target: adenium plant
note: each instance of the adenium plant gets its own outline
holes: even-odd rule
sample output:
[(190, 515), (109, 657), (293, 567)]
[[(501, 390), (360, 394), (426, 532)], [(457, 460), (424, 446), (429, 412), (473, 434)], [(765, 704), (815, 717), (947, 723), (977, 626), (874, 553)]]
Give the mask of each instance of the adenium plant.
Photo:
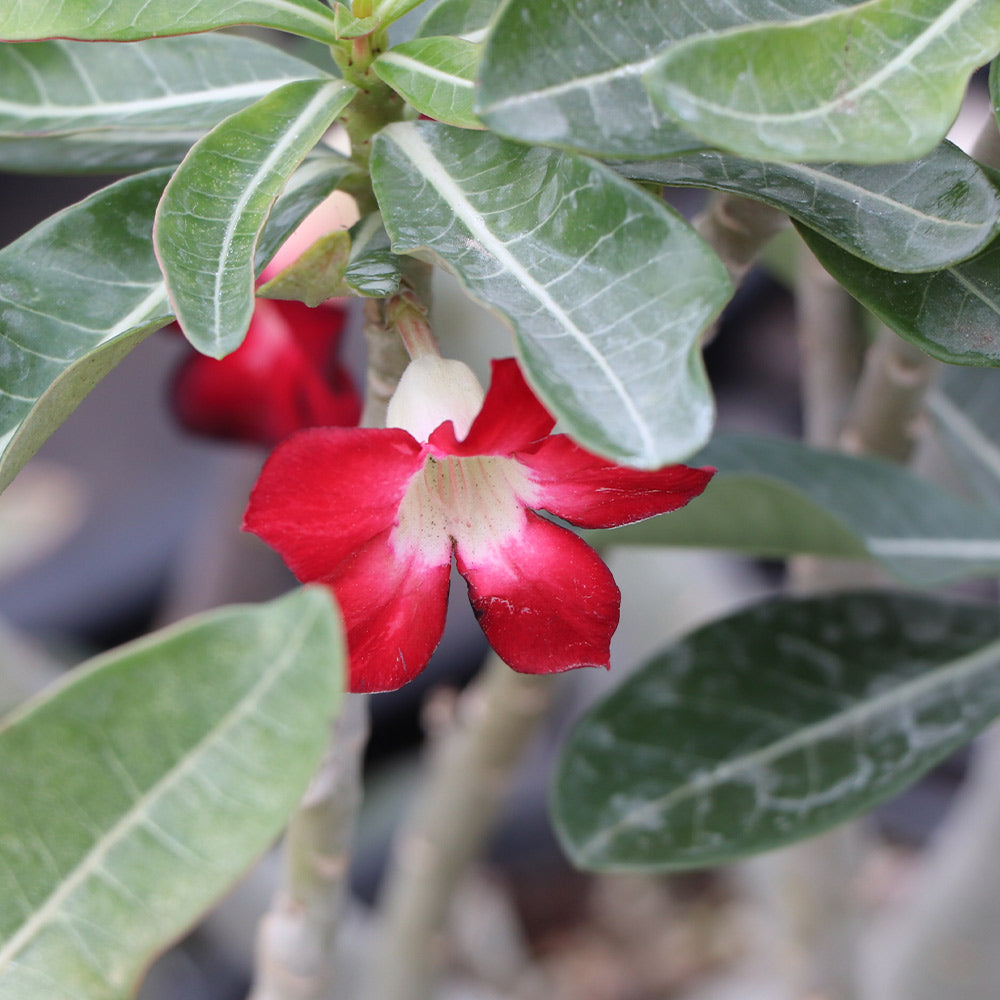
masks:
[[(0, 999), (123, 997), (134, 990), (151, 958), (178, 937), (288, 825), (323, 759), (346, 693), (397, 688), (423, 669), (441, 636), (453, 551), (481, 626), (499, 659), (524, 675), (610, 664), (617, 688), (580, 720), (560, 754), (552, 819), (570, 859), (590, 869), (662, 871), (729, 861), (822, 832), (883, 800), (980, 732), (1000, 711), (997, 607), (938, 595), (930, 588), (1000, 568), (995, 367), (1000, 361), (998, 69), (989, 75), (990, 108), (972, 156), (946, 140), (972, 76), (1000, 53), (1000, 17), (995, 0), (710, 0), (698, 5), (621, 0), (427, 0), (236, 0), (0, 4), (0, 168), (8, 171), (116, 173), (123, 177), (0, 249), (0, 484), (6, 486), (102, 375), (151, 333), (176, 322), (192, 349), (174, 384), (182, 419), (197, 429), (274, 446), (249, 500), (245, 526), (279, 551), (305, 586), (269, 604), (218, 609), (101, 656), (4, 720), (0, 738)], [(714, 400), (700, 353), (746, 269), (789, 217), (783, 245), (805, 249), (888, 330), (803, 330), (806, 419), (838, 414), (804, 442), (714, 434)], [(762, 557), (831, 556), (874, 562), (898, 579), (890, 589), (858, 590), (847, 572), (839, 593), (777, 597), (706, 625), (640, 665), (609, 662), (621, 595), (591, 543), (714, 547)], [(478, 329), (442, 358), (430, 286), (434, 268), (450, 271), (466, 295), (503, 318), (510, 330), (485, 393), (472, 370)], [(964, 497), (906, 471), (915, 413), (926, 412), (969, 476)], [(362, 313), (370, 352), (365, 411), (335, 355), (346, 309)], [(350, 229), (323, 226), (273, 260), (305, 218), (335, 190), (351, 197), (359, 219)], [(864, 380), (843, 381), (821, 360), (869, 338)], [(696, 224), (669, 207), (665, 188), (710, 191)], [(933, 357), (952, 366), (940, 380), (893, 378), (903, 363), (922, 372)]]

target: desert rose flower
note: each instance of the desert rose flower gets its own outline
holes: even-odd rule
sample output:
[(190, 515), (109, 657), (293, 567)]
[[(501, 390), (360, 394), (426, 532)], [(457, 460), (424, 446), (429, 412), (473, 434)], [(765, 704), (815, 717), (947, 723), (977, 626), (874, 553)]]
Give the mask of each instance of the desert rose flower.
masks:
[(276, 549), (301, 581), (325, 583), (334, 590), (345, 620), (350, 658), (350, 689), (356, 691), (391, 690), (403, 685), (423, 669), (443, 633), (453, 550), (480, 625), (499, 656), (515, 670), (539, 675), (584, 666), (609, 666), (609, 641), (619, 621), (620, 592), (598, 554), (576, 535), (535, 512), (542, 509), (583, 528), (605, 528), (629, 523), (681, 507), (703, 490), (714, 471), (677, 465), (649, 472), (620, 467), (581, 448), (564, 435), (552, 435), (554, 421), (528, 387), (514, 359), (494, 360), (487, 394), (463, 363), (426, 355), (410, 363), (389, 406), (386, 429), (325, 428), (302, 431), (279, 445), (269, 458), (252, 493), (243, 525)]
[(220, 360), (193, 352), (181, 363), (174, 377), (171, 398), (174, 413), (184, 428), (198, 434), (272, 446), (299, 429), (315, 426), (357, 424), (362, 402), (349, 374), (336, 358), (345, 322), (345, 310), (335, 299), (312, 309), (300, 302), (257, 299), (247, 337), (238, 349)]

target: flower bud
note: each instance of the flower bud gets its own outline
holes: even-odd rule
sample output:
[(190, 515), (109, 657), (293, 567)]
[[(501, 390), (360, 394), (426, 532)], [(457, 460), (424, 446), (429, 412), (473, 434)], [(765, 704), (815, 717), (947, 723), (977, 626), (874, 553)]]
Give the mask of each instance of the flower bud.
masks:
[(404, 429), (420, 442), (426, 442), (435, 429), (447, 421), (452, 421), (457, 439), (464, 439), (481, 408), (484, 398), (484, 391), (471, 369), (462, 362), (431, 355), (424, 355), (411, 362), (406, 369), (389, 404), (387, 414), (386, 426)]

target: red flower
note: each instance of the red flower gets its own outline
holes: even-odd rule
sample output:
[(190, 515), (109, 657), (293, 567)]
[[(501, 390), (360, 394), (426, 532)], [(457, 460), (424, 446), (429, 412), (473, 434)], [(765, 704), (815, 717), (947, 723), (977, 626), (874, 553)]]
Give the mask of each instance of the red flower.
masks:
[(312, 309), (299, 302), (258, 299), (245, 341), (236, 351), (219, 360), (195, 353), (184, 360), (176, 373), (172, 389), (173, 409), (181, 424), (193, 433), (272, 446), (294, 432), (307, 427), (356, 425), (361, 411), (361, 400), (348, 372), (337, 360), (337, 352), (345, 321), (344, 308), (334, 300)]
[(294, 435), (271, 454), (251, 495), (244, 526), (276, 549), (301, 580), (323, 582), (334, 589), (347, 626), (351, 691), (389, 690), (401, 686), (424, 668), (443, 632), (453, 549), (478, 619), (492, 647), (514, 670), (546, 674), (585, 665), (609, 666), (609, 641), (618, 623), (620, 594), (607, 566), (578, 536), (530, 510), (543, 508), (581, 528), (613, 527), (681, 507), (703, 490), (714, 470), (672, 466), (649, 472), (620, 467), (581, 449), (564, 435), (550, 435), (555, 422), (530, 391), (513, 359), (495, 361), (486, 398), (471, 371), (459, 362), (424, 356), (410, 364), (390, 405), (387, 429), (314, 429)]

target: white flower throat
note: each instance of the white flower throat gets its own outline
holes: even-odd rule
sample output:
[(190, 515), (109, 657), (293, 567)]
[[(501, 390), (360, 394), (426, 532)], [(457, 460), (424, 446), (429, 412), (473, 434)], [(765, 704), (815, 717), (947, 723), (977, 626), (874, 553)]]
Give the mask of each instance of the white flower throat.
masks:
[(411, 480), (400, 506), (398, 519), (392, 535), (393, 546), (411, 551), (418, 548), (424, 558), (437, 564), (449, 558), (452, 541), (458, 546), (465, 561), (474, 564), (485, 559), (511, 536), (523, 531), (526, 518), (525, 507), (530, 505), (534, 489), (526, 469), (513, 458), (494, 456), (428, 458), (420, 472)]
[[(425, 560), (436, 565), (448, 560), (453, 542), (461, 551), (463, 559), (471, 564), (485, 559), (509, 537), (522, 531), (526, 521), (525, 506), (530, 506), (535, 490), (527, 470), (515, 459), (502, 456), (428, 457), (420, 471), (409, 481), (390, 540), (399, 553), (419, 551)], [(461, 362), (426, 355), (410, 363), (388, 408), (387, 425), (403, 428), (423, 444), (444, 421), (452, 420), (457, 439), (464, 439), (483, 404), (484, 392), (470, 369)]]

